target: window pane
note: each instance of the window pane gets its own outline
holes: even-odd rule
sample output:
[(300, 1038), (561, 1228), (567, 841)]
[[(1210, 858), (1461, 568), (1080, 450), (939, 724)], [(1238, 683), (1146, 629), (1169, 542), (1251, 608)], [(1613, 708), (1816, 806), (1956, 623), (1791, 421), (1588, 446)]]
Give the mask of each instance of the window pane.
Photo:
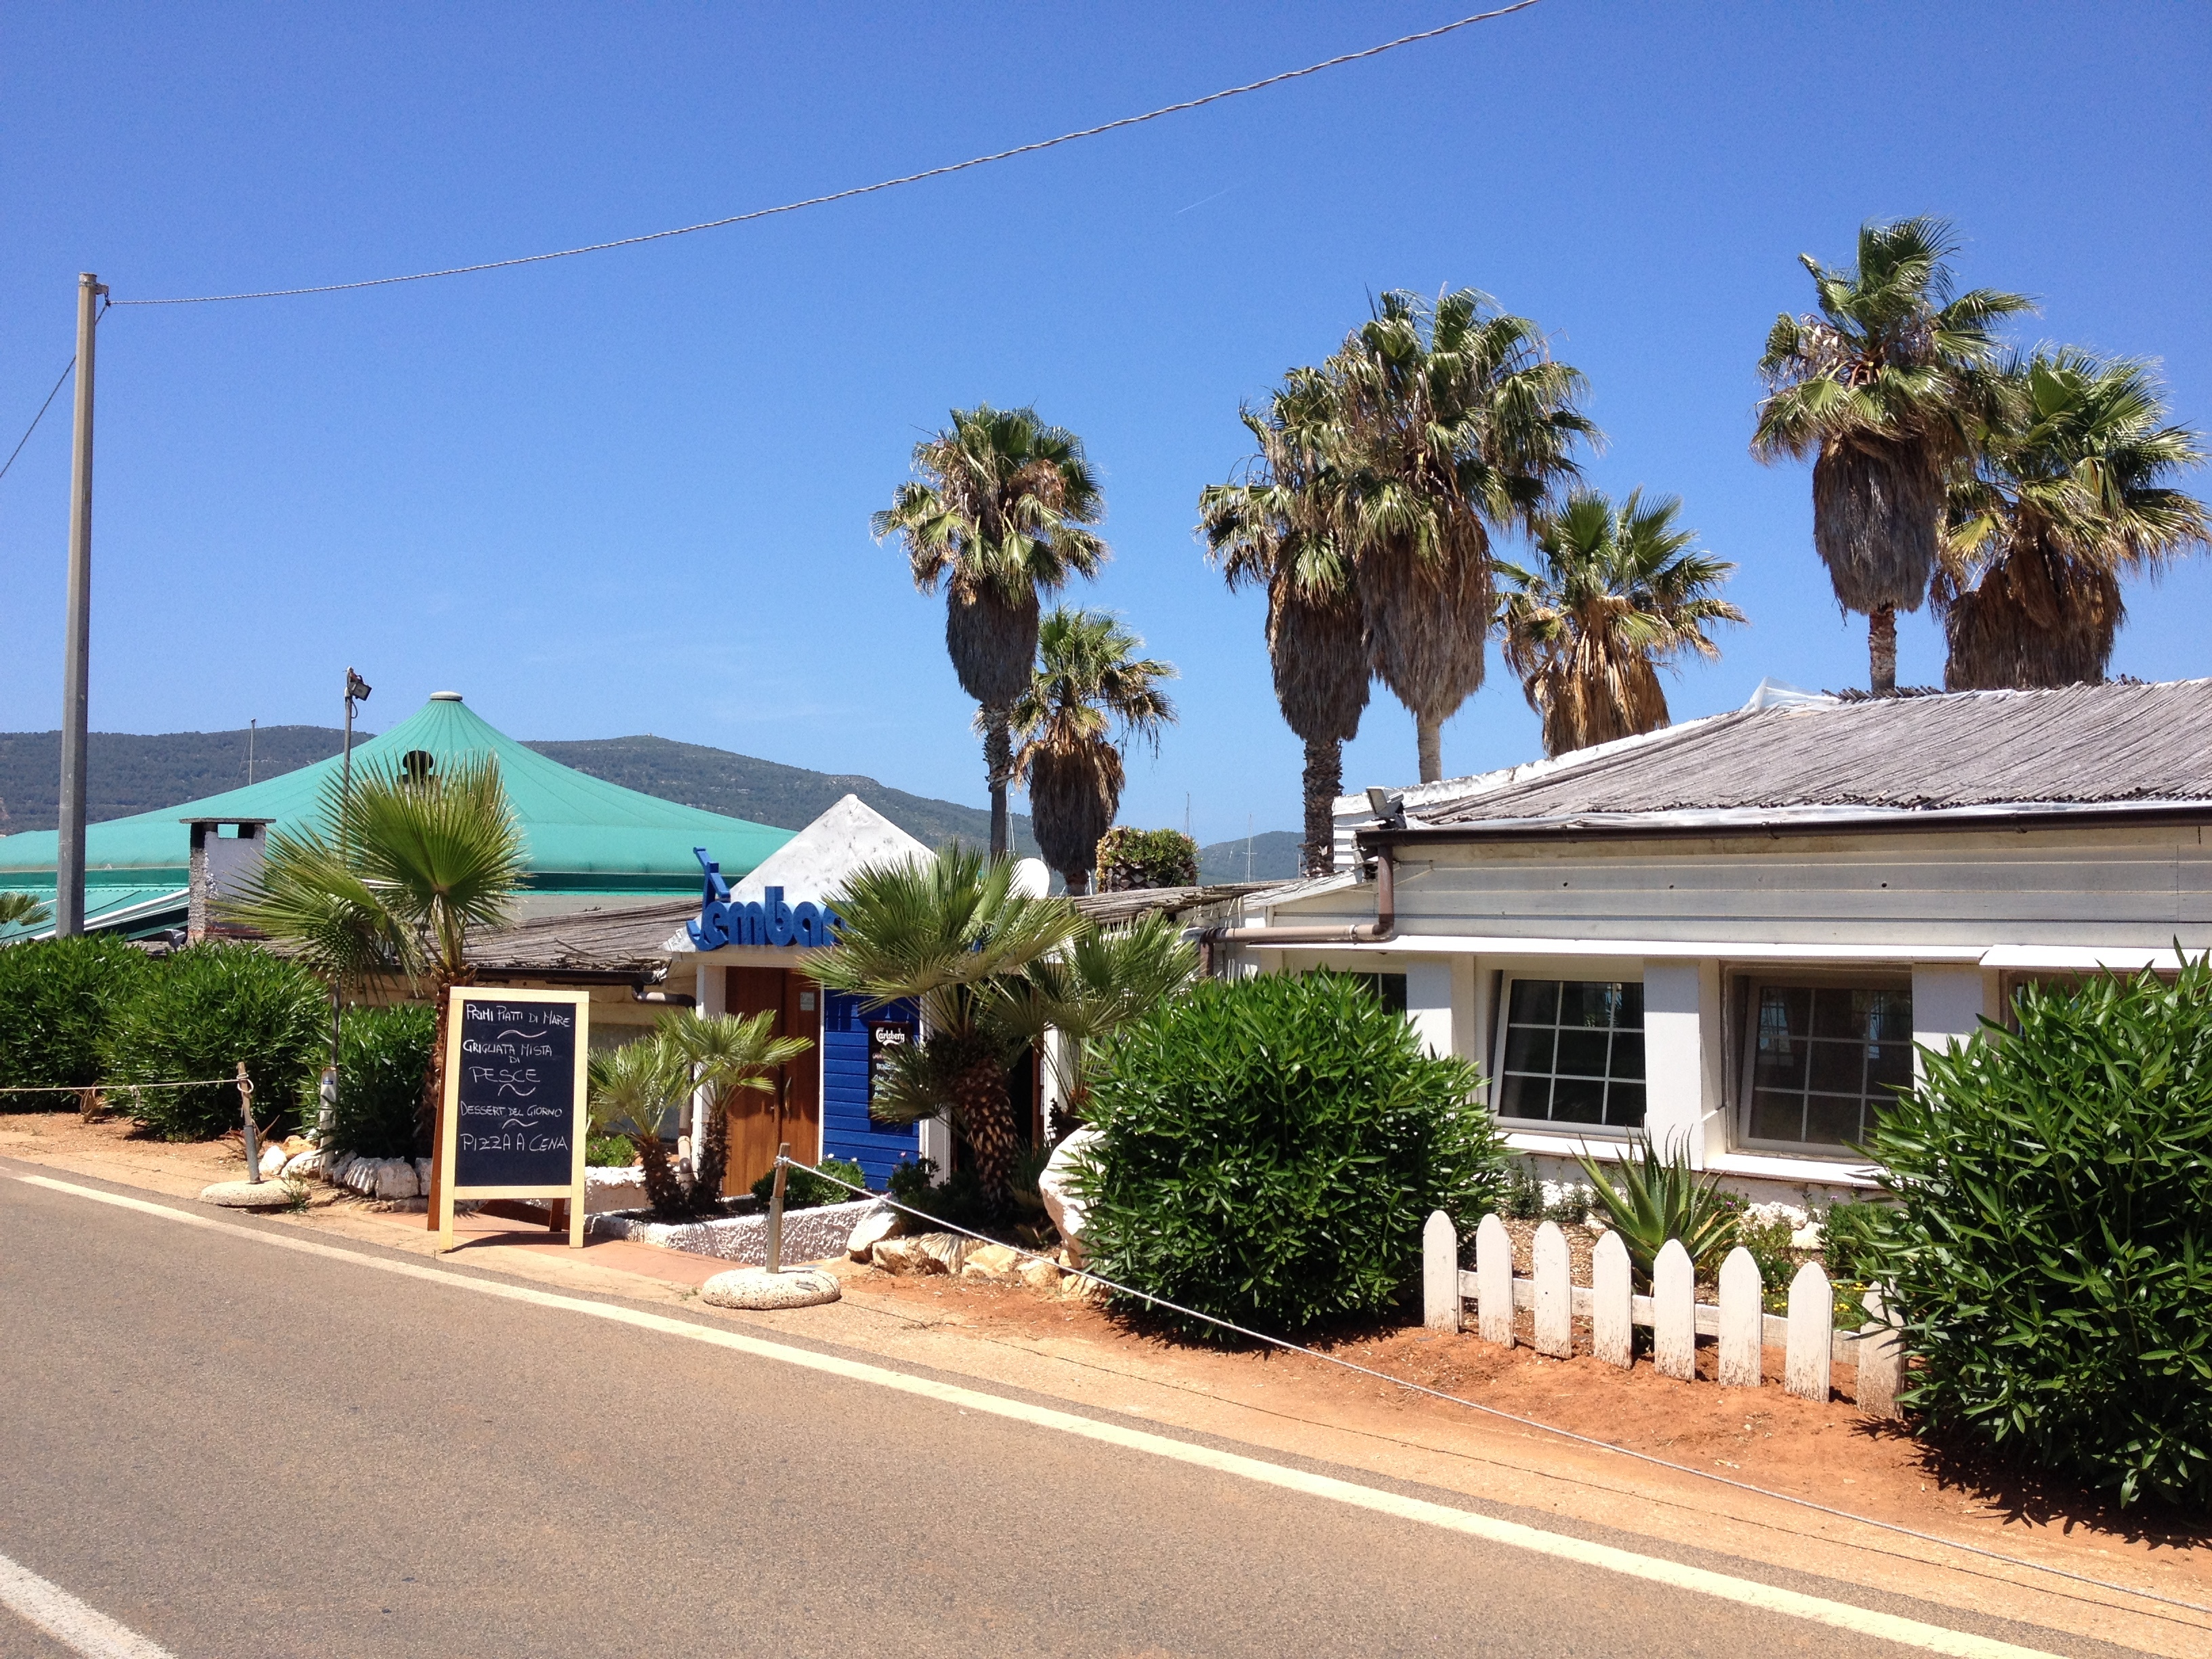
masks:
[(1804, 1139), (1810, 1143), (1839, 1146), (1860, 1139), (1860, 1100), (1856, 1096), (1844, 1097), (1815, 1094), (1808, 1096)]
[(1632, 1128), (1643, 1127), (1645, 1109), (1645, 1091), (1642, 1084), (1614, 1083), (1609, 1086), (1605, 1122), (1611, 1127)]
[(1898, 1088), (1909, 1088), (1912, 1082), (1912, 1057), (1909, 1047), (1902, 1042), (1889, 1042), (1869, 1047), (1867, 1052), (1867, 1093), (1872, 1103), (1887, 1105)]
[(1801, 1090), (1804, 1087), (1809, 1044), (1802, 1039), (1792, 1039), (1785, 1034), (1771, 1039), (1763, 1027), (1754, 1057), (1754, 1088)]
[(1810, 1034), (1813, 992), (1805, 988), (1762, 987), (1758, 1018), (1759, 1039), (1762, 1049), (1771, 1044), (1785, 1052), (1790, 1048), (1793, 1039), (1801, 1039)]
[(1610, 1075), (1616, 1079), (1642, 1079), (1645, 1076), (1644, 1035), (1640, 1030), (1616, 1031), (1613, 1042)]
[(1751, 1111), (1751, 1138), (1762, 1140), (1796, 1141), (1802, 1139), (1802, 1100), (1800, 1095), (1759, 1090), (1753, 1092)]
[(1516, 1026), (1510, 1030), (1507, 1039), (1504, 1069), (1510, 1072), (1534, 1072), (1548, 1073), (1553, 1068), (1554, 1032), (1550, 1027), (1528, 1028)]
[(1811, 1044), (1810, 1087), (1816, 1091), (1858, 1095), (1863, 1091), (1866, 1051), (1863, 1044), (1839, 1042), (1820, 1042)]
[(1512, 984), (1510, 1019), (1512, 1024), (1553, 1024), (1556, 1018), (1559, 986), (1558, 981), (1516, 980)]
[(1510, 1074), (1502, 1079), (1498, 1115), (1502, 1117), (1534, 1118), (1541, 1119), (1549, 1116), (1549, 1096), (1551, 1085), (1549, 1078)]
[(1403, 974), (1382, 973), (1375, 975), (1379, 1000), (1386, 1010), (1401, 1014), (1406, 1013), (1408, 1008), (1407, 976)]
[(1879, 990), (1858, 994), (1863, 1001), (1866, 1036), (1872, 1041), (1909, 1044), (1913, 1035), (1910, 992), (1899, 990)]
[(1589, 1077), (1605, 1077), (1610, 1035), (1607, 1031), (1568, 1028), (1559, 1030), (1555, 1070), (1562, 1075), (1571, 1073)]
[(1551, 1115), (1554, 1121), (1595, 1123), (1602, 1122), (1605, 1085), (1595, 1079), (1561, 1076), (1554, 1080)]
[(1615, 1021), (1616, 1028), (1641, 1030), (1644, 1023), (1644, 988), (1641, 981), (1624, 982), (1612, 988), (1619, 994)]
[(1589, 981), (1565, 981), (1562, 986), (1559, 1024), (1564, 1026), (1608, 1029), (1614, 1024), (1616, 1012), (1621, 1001), (1620, 987), (1613, 983)]

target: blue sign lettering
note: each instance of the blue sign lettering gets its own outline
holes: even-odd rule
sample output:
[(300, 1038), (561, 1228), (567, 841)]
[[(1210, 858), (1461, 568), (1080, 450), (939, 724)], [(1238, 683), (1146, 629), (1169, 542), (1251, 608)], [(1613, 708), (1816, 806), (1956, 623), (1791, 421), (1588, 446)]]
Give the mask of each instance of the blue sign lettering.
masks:
[(831, 907), (810, 901), (787, 905), (781, 886), (764, 889), (764, 901), (734, 902), (717, 862), (708, 860), (704, 848), (694, 848), (705, 876), (700, 915), (685, 925), (688, 935), (698, 951), (713, 951), (726, 945), (823, 947), (833, 944), (842, 921)]

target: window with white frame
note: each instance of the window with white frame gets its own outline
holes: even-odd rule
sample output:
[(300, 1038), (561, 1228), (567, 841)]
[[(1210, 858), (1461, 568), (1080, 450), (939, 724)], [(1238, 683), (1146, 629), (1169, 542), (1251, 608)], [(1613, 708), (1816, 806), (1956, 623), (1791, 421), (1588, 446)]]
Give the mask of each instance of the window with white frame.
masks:
[(1913, 1079), (1912, 999), (1907, 984), (1811, 982), (1759, 980), (1749, 985), (1743, 1131), (1751, 1142), (1831, 1150), (1844, 1150), (1863, 1143), (1879, 1112)]
[(1495, 1112), (1501, 1118), (1625, 1129), (1638, 1128), (1645, 1121), (1644, 988), (1641, 982), (1544, 979), (1508, 975), (1504, 986), (1504, 1019), (1499, 1042)]

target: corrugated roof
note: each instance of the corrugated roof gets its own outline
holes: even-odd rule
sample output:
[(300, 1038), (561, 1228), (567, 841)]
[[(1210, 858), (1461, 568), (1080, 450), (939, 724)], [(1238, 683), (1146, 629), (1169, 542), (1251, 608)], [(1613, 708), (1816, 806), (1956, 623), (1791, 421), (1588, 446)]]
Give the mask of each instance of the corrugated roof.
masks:
[[(792, 832), (679, 805), (590, 777), (531, 750), (491, 726), (451, 694), (441, 694), (395, 728), (356, 746), (355, 762), (395, 766), (409, 750), (426, 750), (443, 763), (465, 757), (493, 756), (529, 844), (532, 886), (582, 890), (681, 890), (700, 878), (692, 848), (705, 844), (732, 879), (748, 872), (792, 838)], [(264, 781), (177, 806), (88, 826), (87, 870), (166, 872), (181, 886), (189, 862), (188, 818), (269, 818), (280, 829), (301, 830), (315, 823), (325, 781), (337, 777), (342, 761), (334, 757)], [(44, 873), (50, 885), (57, 860), (58, 833), (48, 830), (0, 838), (0, 886), (10, 872)]]
[(1614, 746), (1577, 764), (1569, 757), (1540, 775), (1415, 808), (1419, 823), (1442, 827), (1517, 820), (1813, 808), (1911, 811), (2034, 805), (2077, 806), (2212, 802), (2212, 679), (2151, 684), (2112, 684), (2044, 690), (1960, 693), (1752, 709), (1717, 716)]

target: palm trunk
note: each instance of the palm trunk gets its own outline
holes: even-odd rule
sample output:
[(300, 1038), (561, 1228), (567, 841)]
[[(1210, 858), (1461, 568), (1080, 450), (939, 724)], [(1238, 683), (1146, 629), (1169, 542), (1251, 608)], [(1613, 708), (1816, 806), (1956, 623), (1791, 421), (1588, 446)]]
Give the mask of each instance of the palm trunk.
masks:
[(729, 1102), (719, 1093), (710, 1093), (705, 1128), (695, 1154), (695, 1176), (690, 1197), (690, 1208), (696, 1215), (719, 1212), (727, 1168)]
[(1005, 706), (987, 706), (984, 711), (986, 720), (985, 755), (991, 805), (990, 854), (994, 859), (1006, 855), (1010, 845), (1007, 794), (1012, 769), (1010, 711)]
[(1888, 696), (1896, 691), (1896, 617), (1894, 606), (1884, 606), (1870, 613), (1869, 635), (1870, 669), (1870, 690), (1875, 696)]
[(1441, 756), (1441, 723), (1416, 715), (1419, 782), (1429, 783), (1439, 781), (1443, 775)]
[(1306, 757), (1303, 777), (1304, 813), (1304, 872), (1309, 876), (1325, 876), (1334, 872), (1334, 803), (1341, 792), (1342, 763), (1340, 741), (1310, 738), (1305, 744)]
[(1003, 1216), (1011, 1206), (1011, 1176), (1016, 1160), (1017, 1133), (1007, 1097), (1007, 1074), (1005, 1066), (994, 1056), (988, 1056), (966, 1070), (952, 1088), (962, 1127), (973, 1155), (987, 1209), (994, 1218)]
[(1085, 868), (1062, 872), (1066, 881), (1066, 890), (1069, 896), (1079, 896), (1087, 895), (1090, 890), (1091, 872)]

